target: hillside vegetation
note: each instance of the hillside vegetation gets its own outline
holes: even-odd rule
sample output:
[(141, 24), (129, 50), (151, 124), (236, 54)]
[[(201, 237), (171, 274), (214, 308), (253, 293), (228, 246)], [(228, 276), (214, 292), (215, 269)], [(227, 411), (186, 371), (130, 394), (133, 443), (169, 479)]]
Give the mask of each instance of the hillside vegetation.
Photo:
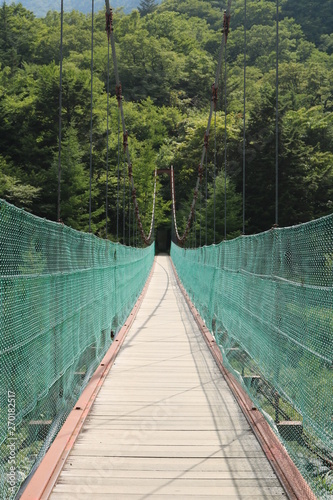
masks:
[[(41, 17), (45, 16), (48, 11), (54, 10), (60, 12), (60, 0), (22, 0), (21, 2), (15, 1), (16, 4), (20, 3), (27, 9), (32, 11), (36, 16)], [(79, 11), (85, 14), (90, 13), (92, 8), (92, 0), (64, 0), (64, 8), (66, 12), (73, 10)], [(119, 8), (123, 9), (125, 13), (129, 13), (140, 5), (140, 0), (113, 0), (109, 2), (113, 9), (117, 9)], [(97, 11), (105, 8), (105, 0), (94, 0), (94, 7), (96, 12)]]
[[(219, 1), (187, 0), (164, 0), (153, 13), (142, 17), (135, 9), (129, 16), (117, 11), (114, 21), (117, 53), (134, 175), (145, 226), (149, 226), (152, 197), (154, 168), (175, 168), (177, 207), (180, 227), (184, 227), (191, 200), (206, 127), (221, 35), (222, 13)], [(279, 190), (280, 225), (291, 225), (331, 213), (333, 206), (333, 71), (332, 2), (327, 0), (314, 7), (314, 2), (304, 1), (300, 7), (295, 0), (283, 0), (280, 9), (279, 165), (280, 169)], [(20, 5), (3, 4), (0, 10), (0, 196), (43, 217), (56, 219), (58, 152), (59, 60), (60, 15), (52, 11), (41, 19)], [(274, 222), (275, 198), (275, 26), (276, 2), (267, 0), (249, 0), (247, 8), (247, 56), (246, 139), (246, 233), (269, 229)], [(73, 11), (65, 15), (64, 38), (62, 174), (62, 218), (65, 223), (80, 230), (88, 230), (88, 214), (90, 145), (90, 67), (91, 15)], [(227, 55), (227, 237), (238, 235), (242, 229), (242, 193), (244, 1), (236, 0), (233, 4)], [(93, 84), (93, 188), (92, 193), (93, 231), (101, 236), (105, 234), (107, 38), (105, 32), (105, 14), (100, 10), (95, 19), (94, 79)], [(111, 64), (111, 89), (109, 173), (109, 236), (114, 239), (116, 234), (117, 196), (120, 202), (120, 221), (128, 209), (128, 180), (123, 192), (123, 150), (118, 148), (118, 108), (115, 96), (115, 83)], [(224, 236), (224, 99), (224, 85), (220, 84), (216, 131), (216, 156), (214, 152), (214, 126), (208, 154), (208, 191), (207, 216), (209, 229), (213, 224), (213, 176), (215, 155), (217, 168), (217, 241)], [(170, 225), (170, 180), (166, 176), (159, 179), (156, 228)], [(121, 175), (121, 193), (117, 195), (118, 155)], [(205, 220), (204, 200), (201, 200), (202, 220)], [(214, 238), (210, 229), (208, 243)]]

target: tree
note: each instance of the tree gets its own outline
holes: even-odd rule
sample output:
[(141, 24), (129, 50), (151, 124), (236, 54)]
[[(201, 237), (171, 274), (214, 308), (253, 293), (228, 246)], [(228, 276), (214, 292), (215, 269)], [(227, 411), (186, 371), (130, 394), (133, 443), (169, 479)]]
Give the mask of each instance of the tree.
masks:
[(139, 12), (142, 18), (148, 14), (152, 13), (157, 7), (156, 1), (154, 0), (142, 0), (138, 8)]
[(36, 19), (33, 13), (25, 9), (21, 3), (8, 5), (4, 2), (0, 8), (0, 64), (3, 66), (8, 66), (13, 70), (22, 67), (23, 63), (28, 62), (34, 62), (36, 46), (47, 34), (46, 29), (41, 19)]
[(296, 0), (287, 0), (283, 6), (283, 15), (292, 17), (301, 25), (309, 40), (313, 41), (317, 44), (320, 43), (320, 37), (325, 34), (329, 35), (331, 31), (333, 19), (333, 4), (331, 0), (323, 0), (319, 3), (308, 0), (303, 0), (301, 3)]
[(26, 183), (22, 183), (17, 177), (17, 175), (13, 170), (13, 166), (7, 163), (5, 159), (0, 154), (0, 198), (3, 198), (19, 207), (30, 210), (34, 200), (39, 197), (41, 189), (32, 186)]

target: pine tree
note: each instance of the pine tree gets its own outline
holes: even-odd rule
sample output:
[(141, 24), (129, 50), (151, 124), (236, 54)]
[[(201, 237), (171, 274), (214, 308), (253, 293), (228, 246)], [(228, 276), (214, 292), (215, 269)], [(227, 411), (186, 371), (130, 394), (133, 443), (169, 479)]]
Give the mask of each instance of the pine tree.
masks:
[(156, 0), (142, 0), (138, 8), (141, 17), (147, 16), (146, 15), (151, 13), (156, 9), (157, 5)]

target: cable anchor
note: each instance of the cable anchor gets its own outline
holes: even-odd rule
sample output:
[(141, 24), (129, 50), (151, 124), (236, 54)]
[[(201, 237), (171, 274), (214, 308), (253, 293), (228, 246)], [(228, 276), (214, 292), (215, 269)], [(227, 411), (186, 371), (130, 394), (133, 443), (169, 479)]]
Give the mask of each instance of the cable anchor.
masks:
[(222, 32), (225, 38), (225, 43), (227, 42), (227, 38), (229, 33), (230, 28), (230, 24), (231, 14), (227, 15), (227, 12), (225, 11), (224, 10), (223, 28)]
[(204, 145), (206, 152), (208, 151), (209, 139), (209, 135), (206, 130), (204, 137)]
[(116, 96), (118, 103), (119, 108), (122, 100), (122, 86), (120, 82), (119, 85), (116, 85)]
[[(123, 135), (123, 143), (124, 151), (125, 153), (128, 146), (128, 132), (127, 129)], [(130, 164), (129, 166), (129, 172), (130, 170)]]
[(218, 86), (215, 85), (215, 82), (212, 86), (212, 101), (214, 105), (214, 109), (215, 111), (217, 107), (218, 97)]
[(113, 31), (113, 14), (112, 9), (110, 9), (110, 13), (106, 12), (105, 16), (106, 18), (106, 27), (105, 29), (107, 33), (108, 39), (110, 39), (111, 34)]

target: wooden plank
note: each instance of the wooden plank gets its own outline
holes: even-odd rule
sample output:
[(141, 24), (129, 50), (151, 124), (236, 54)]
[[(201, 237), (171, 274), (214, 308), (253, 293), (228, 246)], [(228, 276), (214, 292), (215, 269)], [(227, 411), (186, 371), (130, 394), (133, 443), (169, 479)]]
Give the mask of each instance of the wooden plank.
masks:
[(137, 479), (130, 482), (121, 480), (119, 485), (114, 478), (109, 485), (107, 479), (101, 484), (96, 484), (96, 478), (91, 479), (87, 478), (80, 478), (80, 484), (63, 484), (61, 479), (54, 490), (60, 492), (75, 495), (84, 492), (84, 488), (91, 494), (91, 498), (96, 498), (97, 495), (104, 494), (116, 495), (137, 494), (153, 496), (155, 498), (156, 493), (168, 495), (175, 495), (180, 499), (186, 494), (196, 498), (197, 496), (209, 493), (209, 497), (216, 497), (220, 498), (234, 496), (241, 499), (243, 495), (262, 496), (267, 498), (277, 497), (286, 498), (281, 486), (277, 486), (260, 484), (260, 480), (256, 479), (256, 484), (251, 484), (250, 480), (246, 480), (243, 484), (239, 485), (234, 482), (231, 484), (223, 484), (225, 481), (213, 481), (203, 482), (192, 480), (156, 480), (150, 479), (146, 483)]
[(200, 432), (194, 431), (173, 429), (168, 431), (153, 429), (130, 429), (122, 433), (117, 430), (107, 429), (94, 429), (90, 428), (88, 433), (85, 427), (80, 437), (84, 439), (84, 443), (91, 443), (93, 449), (94, 443), (103, 443), (103, 439), (112, 442), (115, 448), (118, 444), (131, 445), (137, 442), (138, 438), (144, 440), (144, 445), (155, 446), (190, 446), (194, 441), (196, 445), (215, 445), (227, 448), (239, 446), (244, 447), (250, 444), (256, 449), (260, 449), (260, 445), (250, 429), (237, 431), (229, 429), (227, 433), (224, 429), (220, 431), (215, 430), (211, 431), (204, 430)]
[(210, 416), (216, 414), (216, 416), (220, 415), (224, 416), (229, 415), (241, 415), (240, 409), (236, 408), (229, 410), (221, 405), (217, 405), (214, 407), (210, 408), (206, 406), (186, 405), (172, 404), (171, 402), (165, 403), (161, 402), (153, 405), (148, 404), (134, 405), (112, 405), (105, 403), (96, 404), (92, 409), (91, 415), (116, 415), (135, 414), (138, 416), (150, 416), (155, 417), (162, 412), (162, 414), (167, 412), (170, 417), (176, 414), (179, 416)]
[(138, 406), (147, 403), (145, 402), (153, 403), (157, 405), (162, 402), (179, 406), (196, 406), (201, 405), (225, 409), (225, 406), (234, 402), (232, 398), (221, 400), (218, 398), (209, 400), (205, 394), (194, 394), (188, 393), (184, 392), (180, 394), (170, 394), (162, 395), (162, 394), (151, 397), (147, 394), (141, 398), (141, 394), (137, 394), (133, 396), (133, 400), (129, 400), (127, 395), (115, 397), (114, 395), (109, 395), (109, 399), (106, 404), (105, 399), (98, 397), (96, 401), (96, 406), (104, 404), (113, 405), (134, 405)]
[(213, 457), (208, 460), (202, 460), (199, 458), (177, 458), (173, 457), (169, 458), (135, 457), (126, 457), (121, 460), (116, 460), (112, 457), (105, 457), (102, 462), (99, 457), (72, 456), (72, 455), (66, 463), (65, 469), (84, 469), (86, 472), (95, 470), (100, 471), (126, 471), (130, 477), (133, 471), (144, 471), (148, 472), (157, 471), (167, 471), (171, 472), (180, 471), (185, 474), (191, 471), (198, 473), (206, 473), (210, 471), (218, 474), (226, 472), (230, 473), (245, 472), (250, 472), (256, 475), (264, 472), (265, 476), (269, 473), (273, 473), (270, 465), (266, 459), (262, 457), (249, 459), (245, 458), (239, 458), (227, 461), (222, 458), (217, 458)]
[(125, 415), (119, 418), (116, 415), (113, 419), (108, 416), (96, 416), (85, 423), (87, 428), (108, 429), (107, 428), (124, 430), (133, 428), (137, 430), (140, 429), (181, 430), (212, 430), (228, 432), (230, 430), (246, 430), (251, 429), (241, 416), (229, 416), (216, 418), (210, 417), (188, 417), (174, 416), (170, 417), (166, 416), (152, 420), (151, 418)]
[[(268, 500), (272, 498), (275, 500), (276, 496), (275, 495), (267, 496), (266, 494), (260, 495), (237, 494), (235, 495), (229, 495), (226, 497), (230, 500)], [(209, 495), (200, 495), (196, 494), (196, 496), (183, 494), (180, 500), (193, 500), (194, 497), (197, 500), (211, 500), (212, 497)], [(73, 498), (77, 499), (78, 496), (69, 496), (68, 493), (58, 493), (56, 490), (51, 497), (55, 500), (69, 500)], [(137, 495), (133, 494), (121, 494), (121, 500), (143, 500), (142, 494)], [(156, 500), (169, 500), (171, 495), (165, 494), (158, 494), (154, 493), (153, 498)], [(79, 495), (80, 500), (92, 500), (91, 493), (86, 493), (81, 491)], [(96, 499), (101, 500), (110, 500), (110, 494), (98, 494), (98, 498), (97, 496)], [(286, 496), (281, 496), (280, 494), (276, 497), (286, 499)], [(173, 498), (177, 498), (173, 494)], [(120, 500), (119, 496), (117, 500)]]
[(161, 458), (165, 457), (170, 458), (174, 457), (179, 458), (185, 457), (206, 459), (208, 457), (224, 458), (228, 459), (233, 458), (259, 458), (263, 456), (262, 449), (253, 449), (253, 446), (240, 446), (225, 450), (215, 446), (184, 446), (180, 447), (166, 446), (146, 446), (142, 443), (137, 443), (130, 448), (127, 446), (112, 446), (112, 450), (105, 450), (105, 440), (100, 447), (92, 447), (90, 442), (85, 445), (81, 441), (77, 443), (72, 452), (72, 456), (88, 456), (101, 457), (101, 462), (106, 457), (125, 457), (129, 456), (138, 457), (152, 457)]
[(234, 425), (232, 418), (222, 424), (216, 424), (214, 420), (203, 422), (205, 423), (199, 422), (195, 419), (189, 420), (181, 420), (161, 421), (152, 422), (148, 420), (144, 421), (132, 420), (127, 419), (121, 422), (115, 421), (111, 422), (103, 420), (97, 423), (95, 421), (91, 424), (87, 423), (85, 427), (87, 430), (94, 429), (104, 430), (115, 429), (123, 432), (133, 430), (140, 430), (144, 431), (147, 429), (153, 429), (157, 431), (171, 431), (176, 428), (180, 431), (185, 431), (192, 430), (197, 432), (200, 431), (215, 430), (224, 432), (224, 433), (236, 430), (240, 431), (245, 430), (250, 430), (250, 426), (241, 422)]
[[(116, 478), (119, 479), (127, 478), (132, 479), (174, 479), (175, 475), (175, 470), (141, 470), (128, 472), (128, 470), (92, 469), (76, 469), (72, 467), (65, 467), (63, 473), (63, 478), (80, 477)], [(249, 471), (240, 470), (232, 471), (228, 470), (222, 471), (186, 471), (182, 473), (182, 479), (223, 480), (232, 478), (233, 480), (238, 479), (246, 480), (250, 479), (254, 480), (259, 479), (275, 479), (275, 483), (277, 485), (275, 475), (271, 470)]]

